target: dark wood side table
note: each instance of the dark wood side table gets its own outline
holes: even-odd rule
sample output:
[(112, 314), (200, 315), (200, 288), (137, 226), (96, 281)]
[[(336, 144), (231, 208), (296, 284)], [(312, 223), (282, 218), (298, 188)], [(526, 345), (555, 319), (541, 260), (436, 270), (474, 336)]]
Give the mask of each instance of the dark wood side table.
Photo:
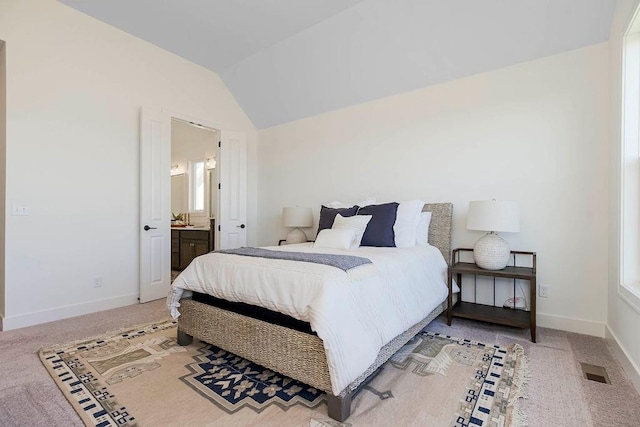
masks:
[[(531, 332), (531, 342), (536, 342), (536, 252), (511, 251), (513, 265), (508, 266), (501, 270), (489, 270), (483, 269), (471, 262), (460, 262), (460, 253), (466, 251), (472, 252), (474, 249), (460, 248), (453, 251), (453, 264), (448, 270), (448, 285), (449, 289), (447, 315), (447, 323), (450, 327), (453, 317), (465, 318), (509, 326), (524, 328), (529, 328)], [(495, 294), (495, 278), (503, 278), (514, 279), (514, 289), (513, 296), (515, 301), (515, 279), (527, 280), (531, 283), (529, 295), (530, 311), (518, 309), (498, 307), (462, 301), (462, 275), (486, 276), (494, 278), (494, 296)], [(527, 256), (532, 258), (532, 267), (522, 267), (517, 265), (517, 256)], [(454, 273), (461, 289), (457, 302), (453, 304), (453, 277)]]
[[(286, 239), (282, 239), (280, 240), (279, 241), (278, 246), (286, 245)], [(311, 242), (315, 242), (315, 240), (307, 240), (307, 243)]]

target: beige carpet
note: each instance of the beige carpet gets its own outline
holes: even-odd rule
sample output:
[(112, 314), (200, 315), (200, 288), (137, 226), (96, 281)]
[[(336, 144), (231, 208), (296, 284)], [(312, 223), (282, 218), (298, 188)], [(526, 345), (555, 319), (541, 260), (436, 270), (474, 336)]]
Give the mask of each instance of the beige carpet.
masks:
[[(531, 377), (527, 390), (529, 398), (522, 401), (521, 407), (525, 412), (530, 426), (637, 426), (640, 409), (640, 398), (616, 360), (604, 339), (538, 327), (538, 344), (529, 343), (528, 331), (456, 319), (450, 328), (441, 316), (428, 326), (427, 330), (503, 345), (516, 342), (522, 345), (528, 358)], [(83, 426), (81, 420), (62, 394), (38, 358), (37, 349), (102, 334), (131, 325), (160, 321), (167, 318), (165, 302), (160, 300), (150, 303), (130, 306), (17, 330), (0, 332), (0, 425), (4, 427), (41, 426)], [(612, 384), (602, 384), (584, 379), (580, 376), (578, 361), (605, 366)]]
[(514, 407), (522, 392), (527, 372), (522, 347), (517, 344), (504, 347), (492, 346), (425, 332), (415, 337), (386, 363), (379, 374), (354, 398), (351, 417), (341, 425), (328, 418), (324, 394), (308, 386), (285, 377), (208, 344), (199, 342), (183, 348), (175, 343), (176, 327), (173, 321), (142, 326), (87, 340), (56, 346), (40, 352), (40, 358), (52, 377), (88, 426), (181, 425), (265, 426), (369, 426), (373, 425), (434, 426), (442, 425), (463, 426), (475, 423), (486, 426), (521, 425), (521, 414)]

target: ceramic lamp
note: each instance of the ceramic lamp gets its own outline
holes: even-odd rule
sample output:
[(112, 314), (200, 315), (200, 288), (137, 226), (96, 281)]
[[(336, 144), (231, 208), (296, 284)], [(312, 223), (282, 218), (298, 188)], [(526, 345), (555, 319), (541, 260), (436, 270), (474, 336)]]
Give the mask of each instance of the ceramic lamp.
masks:
[(283, 210), (283, 225), (286, 227), (296, 227), (291, 231), (287, 234), (286, 242), (288, 244), (303, 243), (307, 242), (307, 236), (299, 227), (311, 227), (313, 224), (313, 217), (311, 208), (297, 207), (285, 207)]
[(489, 270), (500, 270), (506, 267), (510, 256), (510, 248), (508, 242), (496, 234), (496, 232), (519, 232), (519, 211), (517, 203), (513, 202), (491, 200), (493, 201), (473, 201), (469, 203), (469, 209), (467, 221), (467, 229), (474, 230), (488, 231), (489, 232), (475, 243), (473, 253), (475, 262), (479, 267)]

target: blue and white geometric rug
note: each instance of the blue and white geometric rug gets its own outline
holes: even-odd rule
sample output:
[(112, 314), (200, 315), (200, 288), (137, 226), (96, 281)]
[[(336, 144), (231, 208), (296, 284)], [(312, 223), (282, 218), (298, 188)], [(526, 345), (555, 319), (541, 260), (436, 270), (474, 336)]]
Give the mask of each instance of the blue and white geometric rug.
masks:
[(328, 419), (324, 393), (211, 345), (197, 341), (183, 348), (175, 343), (176, 327), (175, 322), (167, 321), (40, 351), (40, 357), (52, 377), (86, 425), (99, 426), (168, 425), (259, 426), (350, 426), (405, 425), (498, 426), (521, 425), (525, 419), (516, 407), (527, 378), (526, 360), (521, 347), (516, 344), (506, 347), (492, 346), (423, 331), (415, 337), (385, 364), (381, 372), (354, 398), (351, 416), (344, 424)]

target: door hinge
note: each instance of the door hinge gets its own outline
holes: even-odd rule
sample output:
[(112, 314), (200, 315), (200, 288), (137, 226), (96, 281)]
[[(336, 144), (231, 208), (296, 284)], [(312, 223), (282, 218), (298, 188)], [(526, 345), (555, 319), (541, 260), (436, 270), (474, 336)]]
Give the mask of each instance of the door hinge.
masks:
[(221, 227), (222, 226), (218, 225), (218, 231), (221, 231)]
[(221, 141), (219, 141), (218, 145), (221, 149)]
[(221, 189), (221, 185), (220, 182), (218, 185), (218, 189)]

